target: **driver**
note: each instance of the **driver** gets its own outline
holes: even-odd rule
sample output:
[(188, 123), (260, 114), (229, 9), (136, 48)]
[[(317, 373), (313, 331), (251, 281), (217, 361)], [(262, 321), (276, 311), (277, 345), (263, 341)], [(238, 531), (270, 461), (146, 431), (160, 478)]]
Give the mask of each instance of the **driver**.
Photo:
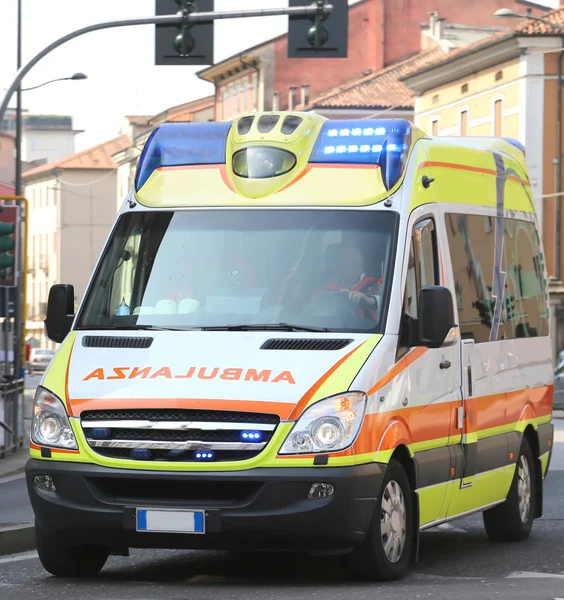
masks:
[(351, 301), (358, 304), (361, 316), (366, 317), (366, 310), (371, 318), (375, 318), (378, 307), (378, 298), (376, 294), (382, 282), (382, 277), (378, 278), (369, 276), (365, 274), (363, 255), (358, 247), (336, 244), (328, 247), (326, 255), (330, 277), (322, 291), (330, 291), (346, 293)]

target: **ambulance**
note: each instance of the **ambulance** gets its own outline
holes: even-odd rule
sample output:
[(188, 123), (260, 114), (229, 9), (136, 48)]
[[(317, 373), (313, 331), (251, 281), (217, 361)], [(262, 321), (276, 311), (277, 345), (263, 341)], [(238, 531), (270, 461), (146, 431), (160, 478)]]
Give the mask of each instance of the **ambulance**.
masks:
[(525, 541), (543, 508), (543, 484), (551, 459), (553, 378), (546, 268), (523, 148), (516, 140), (501, 138), (432, 138), (402, 119), (329, 120), (309, 112), (247, 113), (232, 122), (164, 123), (153, 131), (139, 159), (134, 184), (123, 205), (75, 315), (73, 285), (57, 283), (50, 290), (45, 327), (48, 338), (60, 345), (35, 394), (27, 484), (34, 511), (38, 554), (46, 571), (61, 577), (92, 576), (102, 569), (110, 555), (128, 556), (131, 549), (215, 549), (231, 551), (288, 551), (340, 555), (347, 576), (356, 580), (392, 580), (402, 578), (418, 558), (421, 531), (479, 512), (491, 541)]

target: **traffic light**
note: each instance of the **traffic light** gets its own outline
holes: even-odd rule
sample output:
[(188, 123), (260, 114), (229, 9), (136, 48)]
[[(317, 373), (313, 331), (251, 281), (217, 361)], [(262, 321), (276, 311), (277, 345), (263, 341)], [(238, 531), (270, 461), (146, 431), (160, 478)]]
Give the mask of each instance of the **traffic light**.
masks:
[(506, 320), (507, 322), (511, 321), (517, 317), (516, 311), (516, 307), (514, 297), (510, 295), (511, 296), (505, 296), (505, 302)]
[(0, 205), (0, 287), (12, 287), (16, 285), (15, 273), (16, 269), (16, 224), (18, 221), (18, 207), (14, 206), (4, 206)]
[[(212, 65), (214, 61), (214, 21), (199, 21), (192, 24), (182, 25), (156, 25), (155, 44), (155, 64), (159, 66), (184, 65)], [(174, 15), (180, 12), (190, 13), (195, 12), (214, 12), (214, 0), (156, 0), (156, 16)]]
[[(317, 14), (308, 16), (289, 16), (288, 45), (288, 58), (348, 58), (348, 32), (349, 12), (348, 0), (314, 0), (320, 9)], [(289, 0), (289, 7), (306, 6), (312, 4), (311, 0)], [(325, 4), (330, 4), (334, 7), (330, 14), (325, 13), (321, 10)]]
[(473, 303), (473, 307), (477, 309), (480, 317), (481, 324), (487, 326), (485, 327), (491, 328), (493, 319), (493, 313), (495, 305), (495, 299), (483, 299)]

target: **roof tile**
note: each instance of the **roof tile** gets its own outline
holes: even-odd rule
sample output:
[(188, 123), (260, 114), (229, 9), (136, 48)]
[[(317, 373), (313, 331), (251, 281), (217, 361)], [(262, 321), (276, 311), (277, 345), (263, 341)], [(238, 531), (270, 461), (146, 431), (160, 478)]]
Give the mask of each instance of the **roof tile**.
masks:
[(386, 68), (381, 71), (357, 78), (345, 84), (312, 98), (309, 103), (309, 108), (413, 108), (415, 93), (399, 80), (405, 72), (411, 69), (418, 69), (444, 56), (444, 52), (439, 48), (428, 51), (421, 52)]
[(26, 171), (23, 175), (24, 180), (57, 169), (112, 169), (117, 167), (112, 155), (130, 146), (130, 141), (128, 137), (124, 135), (113, 139), (93, 147), (72, 155), (57, 160)]
[(564, 7), (556, 9), (545, 14), (542, 19), (549, 22), (548, 24), (533, 18), (529, 19), (524, 19), (515, 28), (500, 32), (481, 40), (448, 53), (448, 55), (438, 58), (433, 62), (429, 64), (420, 66), (415, 66), (402, 75), (402, 80), (413, 75), (425, 72), (435, 67), (439, 67), (452, 61), (453, 59), (469, 55), (476, 51), (507, 39), (528, 35), (532, 36), (547, 35), (545, 36), (562, 35), (562, 29), (557, 27), (551, 27), (549, 23), (553, 23), (556, 25), (564, 25)]

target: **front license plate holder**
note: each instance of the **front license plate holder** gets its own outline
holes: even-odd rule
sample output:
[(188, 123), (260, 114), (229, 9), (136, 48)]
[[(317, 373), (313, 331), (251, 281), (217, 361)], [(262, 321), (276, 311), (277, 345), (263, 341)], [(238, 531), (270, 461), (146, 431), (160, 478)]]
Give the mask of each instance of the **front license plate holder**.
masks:
[(205, 511), (169, 509), (141, 509), (137, 508), (135, 517), (136, 521), (136, 531), (144, 533), (170, 533), (200, 535), (205, 534)]

